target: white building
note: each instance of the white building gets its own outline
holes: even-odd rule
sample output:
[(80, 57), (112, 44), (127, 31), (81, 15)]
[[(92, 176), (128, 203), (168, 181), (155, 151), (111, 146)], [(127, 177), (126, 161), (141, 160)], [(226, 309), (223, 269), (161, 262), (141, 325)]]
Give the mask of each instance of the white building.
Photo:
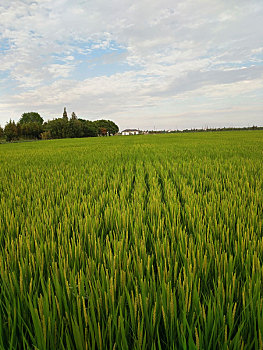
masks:
[(141, 133), (140, 130), (136, 129), (126, 129), (122, 131), (121, 134), (124, 135), (137, 135)]

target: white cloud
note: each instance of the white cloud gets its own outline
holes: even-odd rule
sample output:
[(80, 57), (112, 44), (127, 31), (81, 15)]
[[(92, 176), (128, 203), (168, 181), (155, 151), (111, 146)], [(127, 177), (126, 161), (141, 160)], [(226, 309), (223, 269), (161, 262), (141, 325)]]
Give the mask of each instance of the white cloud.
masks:
[[(243, 1), (223, 0), (172, 0), (112, 1), (100, 0), (93, 2), (63, 0), (45, 1), (14, 0), (0, 5), (1, 20), (0, 25), (0, 43), (5, 43), (5, 49), (0, 52), (0, 71), (5, 77), (1, 86), (0, 109), (0, 124), (4, 124), (10, 117), (19, 119), (20, 114), (28, 110), (38, 110), (45, 117), (57, 116), (66, 105), (85, 116), (93, 118), (102, 114), (108, 118), (115, 118), (123, 127), (137, 125), (147, 125), (160, 116), (160, 125), (167, 125), (172, 122), (172, 116), (176, 116), (178, 110), (189, 115), (189, 122), (204, 124), (208, 114), (204, 108), (211, 112), (211, 100), (216, 102), (216, 108), (222, 107), (220, 112), (215, 113), (215, 122), (221, 124), (229, 121), (233, 112), (233, 122), (238, 123), (237, 112), (230, 108), (226, 111), (225, 106), (230, 104), (231, 96), (242, 104), (246, 93), (247, 123), (251, 122), (248, 112), (250, 107), (255, 121), (259, 124), (263, 124), (260, 97), (263, 79), (262, 74), (263, 61), (262, 52), (262, 25), (263, 5), (260, 0)], [(99, 70), (108, 67), (107, 76)], [(101, 59), (96, 57), (96, 52), (104, 53)], [(12, 87), (5, 86), (7, 80), (13, 83)], [(118, 64), (117, 69), (110, 71), (113, 64)], [(205, 102), (195, 103), (201, 97)], [(92, 67), (92, 78), (88, 78)], [(198, 110), (193, 114), (192, 106)], [(184, 117), (180, 123), (184, 123)]]

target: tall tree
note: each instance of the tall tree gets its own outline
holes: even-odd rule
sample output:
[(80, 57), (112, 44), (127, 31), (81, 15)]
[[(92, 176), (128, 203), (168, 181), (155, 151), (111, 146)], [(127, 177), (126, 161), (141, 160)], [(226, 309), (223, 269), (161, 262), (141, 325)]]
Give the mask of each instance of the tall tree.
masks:
[(68, 121), (62, 118), (59, 118), (51, 120), (44, 124), (44, 131), (49, 131), (51, 138), (63, 138), (68, 137), (67, 134), (67, 127)]
[(4, 129), (4, 133), (7, 141), (9, 141), (16, 140), (18, 137), (18, 132), (17, 127), (14, 121), (11, 121), (11, 118), (10, 120), (6, 125)]
[(76, 116), (75, 112), (72, 112), (71, 120), (72, 119), (73, 120), (77, 120), (77, 116)]
[(113, 121), (107, 120), (108, 124), (108, 131), (109, 135), (115, 135), (117, 132), (118, 134), (119, 128)]
[(68, 120), (68, 118), (67, 114), (66, 107), (64, 107), (63, 118), (63, 119)]
[(66, 137), (75, 138), (79, 138), (84, 136), (84, 134), (82, 126), (82, 122), (76, 119), (72, 118), (71, 118), (67, 124), (66, 135)]
[(94, 122), (94, 123), (98, 130), (98, 134), (102, 134), (100, 132), (101, 128), (106, 129), (109, 136), (112, 135), (116, 134), (119, 130), (118, 126), (113, 122), (109, 120), (105, 120), (101, 119), (103, 120), (98, 120)]
[(40, 124), (43, 124), (44, 120), (43, 119), (40, 115), (39, 113), (35, 112), (26, 112), (28, 113), (23, 113), (19, 121), (20, 124), (30, 123), (32, 122), (36, 122)]
[(83, 134), (83, 137), (95, 137), (99, 134), (98, 133), (97, 129), (93, 122), (88, 120), (78, 118), (80, 119), (77, 120), (81, 122), (81, 126)]
[[(41, 138), (41, 134), (44, 130), (43, 126), (39, 123), (35, 122), (29, 122), (31, 123), (27, 123), (21, 124), (21, 135), (26, 138), (30, 138), (39, 139)], [(19, 123), (18, 126), (20, 125)]]

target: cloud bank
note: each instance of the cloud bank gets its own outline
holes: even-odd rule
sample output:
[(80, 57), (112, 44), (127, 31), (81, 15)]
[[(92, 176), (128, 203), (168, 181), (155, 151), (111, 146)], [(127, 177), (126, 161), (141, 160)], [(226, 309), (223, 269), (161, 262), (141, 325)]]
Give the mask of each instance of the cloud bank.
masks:
[(49, 0), (14, 0), (0, 3), (0, 123), (2, 127), (11, 118), (17, 121), (23, 112), (37, 111), (46, 119), (61, 116), (64, 106), (78, 115), (92, 120), (98, 118), (113, 119), (121, 128), (132, 127), (149, 129), (234, 126), (263, 125), (263, 29), (262, 25), (263, 5), (261, 0), (239, 1), (211, 0), (119, 1)]

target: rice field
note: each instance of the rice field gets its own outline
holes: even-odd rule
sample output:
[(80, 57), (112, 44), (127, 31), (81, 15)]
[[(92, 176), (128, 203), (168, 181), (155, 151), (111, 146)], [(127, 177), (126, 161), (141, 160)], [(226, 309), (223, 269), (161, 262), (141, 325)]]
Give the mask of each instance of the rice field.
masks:
[(0, 349), (139, 349), (263, 349), (263, 131), (258, 131), (223, 132), (57, 140), (0, 145)]

